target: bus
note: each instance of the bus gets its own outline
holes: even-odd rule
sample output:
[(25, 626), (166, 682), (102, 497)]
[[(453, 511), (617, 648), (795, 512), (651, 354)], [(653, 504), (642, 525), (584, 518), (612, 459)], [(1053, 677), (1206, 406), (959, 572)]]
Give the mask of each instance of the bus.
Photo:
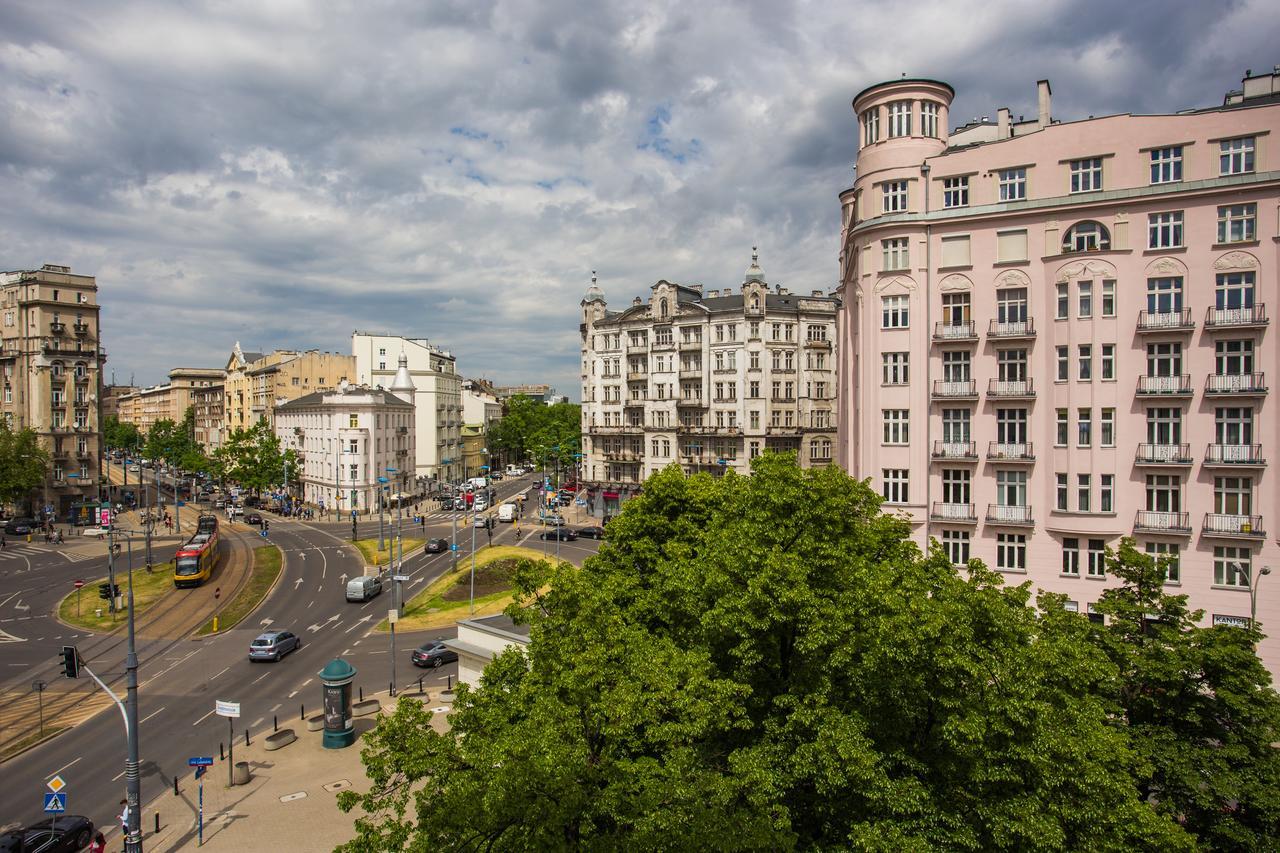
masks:
[(220, 554), (217, 516), (206, 515), (198, 518), (197, 531), (190, 540), (179, 548), (175, 555), (174, 583), (176, 588), (199, 586), (213, 575), (218, 563)]

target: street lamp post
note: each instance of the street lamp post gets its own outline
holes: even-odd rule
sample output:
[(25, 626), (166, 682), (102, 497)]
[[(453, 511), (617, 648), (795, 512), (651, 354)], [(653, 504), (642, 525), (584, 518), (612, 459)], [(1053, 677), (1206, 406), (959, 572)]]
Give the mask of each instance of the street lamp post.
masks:
[[(399, 499), (397, 503), (396, 538), (400, 545), (399, 552), (399, 563), (394, 558), (394, 545), (389, 554), (389, 559), (392, 605), (396, 618), (389, 620), (390, 636), (391, 680), (390, 695), (395, 697), (396, 665), (396, 620), (400, 616), (398, 601), (399, 583), (397, 579), (403, 558), (401, 534), (401, 508)], [(396, 475), (397, 469), (393, 467), (388, 467), (384, 470), (390, 475)], [(378, 482), (386, 484), (390, 482), (389, 477), (380, 477)], [(390, 485), (383, 485), (380, 491), (385, 490), (389, 489)]]
[[(129, 813), (126, 829), (125, 846), (127, 853), (141, 853), (142, 847), (140, 825), (140, 795), (138, 713), (138, 659), (136, 651), (134, 608), (135, 601), (132, 580), (132, 534), (140, 532), (127, 529), (117, 529), (113, 526), (108, 532), (109, 556), (114, 552), (114, 537), (124, 533), (128, 547), (127, 647), (125, 664), (126, 684), (125, 717), (128, 754), (125, 767), (126, 797)], [(114, 593), (114, 581), (110, 592)]]
[(1271, 568), (1268, 566), (1264, 566), (1259, 569), (1257, 580), (1253, 577), (1250, 571), (1249, 576), (1250, 608), (1250, 626), (1255, 628), (1256, 624), (1257, 594), (1257, 588), (1261, 577), (1271, 574)]
[(383, 550), (385, 546), (384, 541), (383, 506), (383, 501), (382, 492), (385, 484), (389, 482), (387, 477), (380, 475), (377, 479), (379, 486), (378, 492), (379, 528), (378, 551)]

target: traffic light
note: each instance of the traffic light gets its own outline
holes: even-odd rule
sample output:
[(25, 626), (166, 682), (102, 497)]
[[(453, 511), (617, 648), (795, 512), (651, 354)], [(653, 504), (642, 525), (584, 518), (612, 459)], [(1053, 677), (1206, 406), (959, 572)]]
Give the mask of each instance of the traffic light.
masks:
[(99, 593), (99, 597), (104, 600), (110, 600), (120, 596), (120, 589), (118, 584), (103, 583), (98, 585)]
[(65, 677), (74, 679), (78, 677), (79, 663), (78, 652), (74, 646), (63, 646), (61, 651), (62, 663), (62, 673)]

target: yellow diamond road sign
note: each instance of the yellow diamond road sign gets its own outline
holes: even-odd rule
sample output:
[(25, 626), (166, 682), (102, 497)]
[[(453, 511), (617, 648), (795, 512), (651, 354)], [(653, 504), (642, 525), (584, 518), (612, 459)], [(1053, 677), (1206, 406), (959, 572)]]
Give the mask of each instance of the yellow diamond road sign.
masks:
[(66, 784), (60, 776), (56, 775), (47, 782), (47, 786), (54, 794), (59, 793), (64, 788)]

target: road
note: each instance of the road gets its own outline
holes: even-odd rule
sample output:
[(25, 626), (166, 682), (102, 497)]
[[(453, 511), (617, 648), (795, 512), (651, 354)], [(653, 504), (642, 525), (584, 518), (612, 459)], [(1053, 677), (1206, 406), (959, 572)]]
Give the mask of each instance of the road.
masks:
[[(311, 524), (271, 516), (271, 540), (285, 553), (281, 579), (262, 606), (238, 628), (202, 641), (181, 640), (140, 650), (139, 720), (144, 804), (171, 785), (175, 773), (188, 780), (187, 758), (199, 754), (216, 756), (228, 739), (227, 721), (212, 714), (215, 699), (240, 701), (242, 717), (234, 723), (237, 739), (247, 726), (255, 738), (269, 733), (274, 716), (297, 729), (301, 707), (309, 714), (320, 710), (321, 690), (315, 674), (334, 657), (341, 656), (357, 668), (356, 687), (372, 692), (386, 689), (390, 681), (389, 636), (370, 632), (391, 604), (388, 593), (363, 604), (345, 602), (344, 579), (362, 573), (362, 561), (338, 534), (350, 532), (350, 525)], [(0, 824), (38, 819), (44, 782), (56, 772), (68, 782), (69, 811), (88, 815), (99, 824), (110, 825), (124, 794), (125, 741), (119, 713), (109, 709), (80, 724), (77, 728), (3, 764), (8, 783), (0, 791)], [(302, 637), (304, 647), (277, 663), (249, 663), (246, 653), (251, 639), (266, 626), (291, 629)], [(397, 636), (397, 681), (400, 689), (417, 689), (417, 678), (440, 679), (456, 673), (456, 663), (434, 670), (420, 670), (409, 664), (409, 651), (424, 640), (453, 634), (451, 630)], [(405, 560), (405, 600), (450, 568), (451, 554), (418, 554)], [(116, 675), (123, 669), (123, 648), (113, 648), (110, 655), (94, 656), (103, 662), (99, 676)], [(595, 550), (596, 542), (561, 543), (562, 557), (578, 562)], [(426, 534), (449, 537), (452, 529), (446, 514), (431, 512)], [(470, 554), (471, 530), (458, 525), (459, 562)], [(513, 525), (498, 525), (493, 542), (515, 544)], [(500, 499), (530, 484), (527, 480), (498, 483)], [(521, 543), (537, 547), (536, 532), (525, 527)], [(360, 527), (377, 532), (377, 519)], [(227, 772), (220, 764), (213, 772)]]

